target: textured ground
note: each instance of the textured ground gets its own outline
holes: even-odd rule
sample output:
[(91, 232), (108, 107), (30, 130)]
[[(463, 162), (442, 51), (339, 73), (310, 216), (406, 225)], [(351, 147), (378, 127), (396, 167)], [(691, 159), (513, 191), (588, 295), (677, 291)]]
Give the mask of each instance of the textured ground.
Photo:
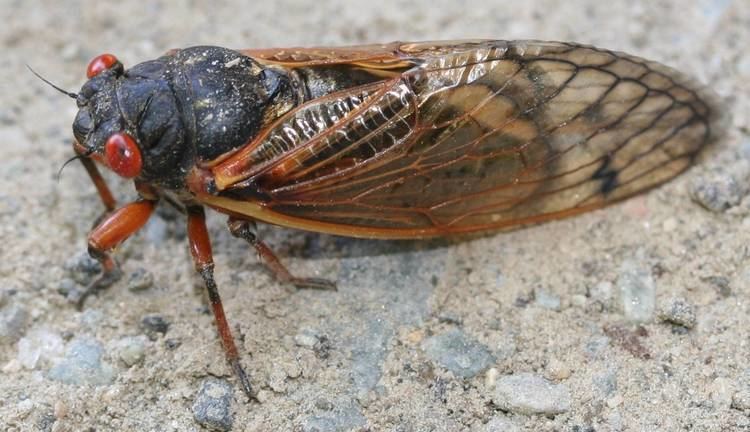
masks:
[[(750, 199), (744, 198), (750, 184), (750, 3), (745, 0), (646, 1), (546, 0), (484, 2), (471, 5), (458, 2), (415, 0), (399, 2), (303, 1), (255, 2), (238, 1), (116, 2), (53, 2), (1, 0), (0, 128), (0, 431), (200, 430), (208, 424), (219, 430), (381, 431), (750, 431)], [(426, 242), (356, 241), (262, 226), (261, 234), (295, 271), (338, 280), (339, 292), (294, 292), (270, 279), (245, 244), (231, 239), (220, 217), (210, 217), (219, 285), (251, 379), (260, 389), (259, 402), (247, 403), (229, 373), (185, 246), (183, 221), (166, 211), (117, 252), (126, 274), (123, 280), (76, 311), (66, 298), (91, 276), (85, 257), (85, 235), (102, 208), (82, 169), (75, 163), (56, 179), (58, 169), (68, 156), (74, 103), (38, 82), (23, 66), (26, 62), (63, 87), (74, 90), (83, 83), (86, 61), (103, 51), (114, 52), (128, 65), (154, 57), (169, 48), (208, 43), (240, 48), (472, 37), (574, 40), (633, 53), (665, 62), (712, 84), (734, 116), (726, 139), (684, 176), (648, 194), (596, 213), (518, 231), (460, 241)], [(134, 196), (131, 187), (110, 177), (121, 200)], [(631, 323), (639, 313), (647, 318), (641, 326)]]

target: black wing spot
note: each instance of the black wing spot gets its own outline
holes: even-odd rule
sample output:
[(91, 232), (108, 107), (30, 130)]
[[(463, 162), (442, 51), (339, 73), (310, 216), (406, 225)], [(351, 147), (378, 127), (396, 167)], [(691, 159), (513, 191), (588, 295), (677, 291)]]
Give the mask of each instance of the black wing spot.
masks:
[(611, 155), (605, 155), (602, 161), (602, 164), (592, 176), (592, 179), (601, 181), (600, 191), (605, 197), (619, 186), (618, 171), (611, 168), (610, 166), (612, 159)]

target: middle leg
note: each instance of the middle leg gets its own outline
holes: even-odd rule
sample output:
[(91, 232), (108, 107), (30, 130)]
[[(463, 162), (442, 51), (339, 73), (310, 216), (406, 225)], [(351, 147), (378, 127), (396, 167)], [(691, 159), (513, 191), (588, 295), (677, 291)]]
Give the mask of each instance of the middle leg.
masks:
[(305, 288), (325, 290), (336, 290), (336, 284), (328, 280), (319, 278), (303, 278), (292, 275), (273, 252), (270, 247), (257, 238), (254, 221), (252, 221), (230, 217), (227, 222), (229, 230), (233, 236), (246, 240), (251, 245), (255, 248), (262, 261), (274, 274), (276, 279), (284, 283), (289, 283), (299, 288)]

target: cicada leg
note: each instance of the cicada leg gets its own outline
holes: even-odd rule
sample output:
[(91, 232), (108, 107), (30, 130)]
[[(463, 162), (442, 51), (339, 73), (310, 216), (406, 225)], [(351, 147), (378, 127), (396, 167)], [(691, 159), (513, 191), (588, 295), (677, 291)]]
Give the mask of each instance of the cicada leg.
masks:
[(103, 270), (101, 275), (88, 286), (77, 301), (79, 307), (81, 307), (86, 298), (91, 294), (112, 284), (121, 277), (121, 272), (116, 262), (108, 252), (143, 227), (155, 209), (156, 200), (142, 198), (142, 199), (126, 205), (105, 216), (91, 232), (88, 239), (88, 251), (91, 256), (100, 262)]
[(203, 279), (205, 284), (218, 331), (227, 360), (239, 380), (243, 390), (249, 398), (254, 400), (255, 396), (247, 376), (241, 365), (237, 348), (230, 328), (228, 324), (215, 280), (213, 274), (214, 266), (211, 247), (205, 222), (205, 214), (202, 207), (189, 207), (187, 211), (188, 217), (188, 234), (191, 254), (197, 271)]
[(291, 284), (298, 288), (303, 288), (325, 290), (336, 290), (335, 283), (325, 279), (317, 278), (302, 278), (294, 276), (288, 270), (281, 262), (269, 246), (262, 242), (256, 235), (255, 223), (252, 221), (230, 217), (227, 222), (230, 232), (234, 236), (245, 240), (254, 247), (266, 267), (272, 271), (277, 279), (282, 282)]

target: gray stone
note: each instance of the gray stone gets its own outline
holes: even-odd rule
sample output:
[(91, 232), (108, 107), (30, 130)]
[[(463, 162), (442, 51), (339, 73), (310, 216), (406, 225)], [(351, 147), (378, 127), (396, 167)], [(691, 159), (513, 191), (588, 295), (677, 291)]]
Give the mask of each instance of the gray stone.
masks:
[(311, 329), (302, 329), (299, 333), (294, 336), (294, 340), (296, 345), (304, 348), (313, 349), (320, 339), (319, 333), (315, 330)]
[(0, 344), (11, 344), (19, 340), (23, 334), (28, 322), (29, 315), (26, 309), (19, 305), (15, 304), (14, 305), (10, 305), (0, 310)]
[(455, 328), (444, 333), (428, 338), (423, 344), (423, 349), (430, 359), (459, 377), (468, 378), (473, 377), (487, 368), (496, 360), (487, 347), (470, 338), (459, 329)]
[(748, 177), (750, 177), (750, 164), (743, 159), (720, 170), (716, 170), (696, 178), (695, 180), (691, 182), (689, 192), (692, 199), (701, 206), (713, 212), (723, 212), (739, 204), (742, 199), (748, 192)]
[(659, 318), (664, 321), (672, 323), (690, 329), (696, 325), (697, 319), (695, 307), (686, 300), (682, 298), (673, 298), (668, 301), (667, 304), (662, 307), (659, 313)]
[(654, 313), (656, 297), (656, 288), (654, 280), (649, 264), (643, 259), (628, 259), (623, 262), (620, 268), (620, 272), (617, 282), (617, 286), (620, 296), (621, 306), (626, 319), (631, 322), (645, 322), (650, 320)]
[(81, 338), (71, 341), (64, 358), (55, 364), (50, 370), (48, 376), (50, 379), (68, 384), (83, 385), (81, 384), (100, 385), (110, 385), (114, 380), (115, 372), (112, 366), (102, 361), (103, 349), (100, 343), (94, 340)]
[(149, 339), (153, 340), (157, 339), (159, 334), (164, 335), (168, 330), (169, 326), (169, 322), (165, 318), (160, 315), (156, 314), (149, 314), (142, 317), (141, 322), (141, 327), (145, 332)]
[(571, 399), (570, 392), (567, 386), (563, 384), (555, 384), (537, 375), (530, 373), (521, 373), (500, 377), (495, 385), (495, 393), (493, 399), (494, 404), (503, 410), (521, 414), (539, 414), (552, 415), (567, 412), (571, 406)]
[(17, 345), (18, 349), (17, 360), (24, 368), (31, 370), (36, 369), (41, 364), (58, 357), (64, 353), (64, 343), (62, 337), (56, 333), (43, 328), (33, 330), (19, 340)]
[(546, 291), (540, 290), (535, 292), (535, 303), (540, 306), (547, 309), (558, 311), (561, 309), (561, 301), (560, 297), (552, 293)]
[(613, 305), (613, 297), (614, 287), (612, 283), (608, 281), (600, 281), (591, 288), (590, 293), (592, 299), (599, 302), (606, 309), (611, 309)]
[(148, 289), (153, 286), (153, 274), (144, 268), (139, 268), (132, 272), (129, 276), (127, 283), (127, 289), (134, 292), (139, 291), (143, 291)]
[(90, 257), (85, 251), (77, 254), (65, 262), (64, 267), (67, 271), (72, 279), (79, 284), (85, 286), (89, 285), (101, 272), (101, 266), (98, 261)]
[(127, 337), (120, 340), (118, 353), (121, 360), (129, 367), (141, 362), (142, 362), (145, 357), (145, 351), (147, 338), (143, 336), (136, 336), (132, 337)]
[(225, 380), (210, 377), (203, 380), (200, 389), (192, 406), (193, 415), (196, 421), (205, 427), (214, 430), (223, 432), (231, 430), (233, 423), (233, 416), (231, 411), (232, 391), (232, 386)]

